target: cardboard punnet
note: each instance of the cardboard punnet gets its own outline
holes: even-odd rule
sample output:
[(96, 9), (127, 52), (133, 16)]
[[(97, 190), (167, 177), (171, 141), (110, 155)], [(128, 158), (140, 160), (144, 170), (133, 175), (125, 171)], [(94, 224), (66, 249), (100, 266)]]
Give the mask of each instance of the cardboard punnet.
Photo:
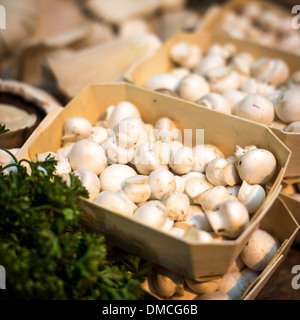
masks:
[[(241, 298), (243, 300), (254, 300), (266, 283), (284, 260), (297, 234), (299, 227), (290, 211), (281, 199), (277, 198), (268, 212), (257, 226), (258, 227), (266, 231), (277, 238), (281, 245), (273, 258), (264, 270), (260, 272), (259, 276), (255, 280), (246, 290)], [(152, 296), (156, 299), (161, 300), (165, 299), (155, 290), (153, 275), (150, 275), (142, 285), (143, 290)], [(175, 295), (167, 300), (192, 300), (197, 298), (198, 294), (194, 292), (185, 285), (185, 291), (183, 296)]]
[[(143, 87), (147, 79), (156, 74), (168, 72), (176, 66), (169, 60), (169, 53), (172, 45), (180, 41), (184, 41), (197, 44), (205, 51), (213, 43), (225, 44), (230, 43), (234, 44), (238, 52), (249, 52), (256, 58), (267, 57), (283, 59), (288, 65), (291, 73), (299, 70), (300, 60), (300, 56), (283, 52), (279, 50), (228, 37), (228, 36), (211, 33), (191, 33), (183, 32), (172, 37), (167, 41), (157, 50), (137, 61), (124, 73), (123, 77), (126, 82), (134, 84)], [(287, 133), (280, 129), (274, 126), (269, 126), (272, 131), (281, 139), (292, 152), (291, 158), (285, 174), (286, 177), (291, 177), (300, 176), (300, 168), (299, 164), (300, 156), (300, 134), (294, 133)], [(228, 115), (228, 121), (232, 121), (232, 118), (238, 116)]]
[(182, 131), (189, 128), (194, 134), (197, 129), (204, 129), (204, 143), (214, 144), (220, 147), (225, 156), (233, 155), (234, 145), (242, 146), (253, 145), (270, 150), (277, 159), (277, 169), (272, 180), (272, 186), (263, 205), (252, 217), (249, 224), (242, 234), (237, 239), (216, 242), (207, 244), (197, 244), (182, 240), (166, 233), (140, 223), (130, 218), (105, 210), (91, 201), (81, 199), (85, 209), (83, 220), (90, 230), (105, 234), (108, 240), (116, 246), (138, 255), (148, 260), (179, 272), (193, 278), (205, 277), (224, 273), (236, 258), (257, 225), (268, 211), (281, 189), (281, 183), (291, 154), (289, 149), (266, 127), (253, 122), (237, 118), (229, 119), (222, 114), (208, 109), (197, 108), (197, 106), (178, 99), (172, 99), (166, 95), (150, 91), (128, 83), (91, 84), (81, 91), (63, 110), (59, 109), (54, 115), (50, 114), (49, 121), (45, 120), (30, 137), (19, 152), (18, 157), (24, 157), (33, 160), (37, 154), (51, 151), (56, 152), (61, 145), (63, 126), (66, 120), (74, 116), (83, 116), (94, 124), (97, 120), (105, 115), (106, 110), (109, 106), (125, 100), (130, 101), (139, 108), (143, 120), (148, 123), (153, 123), (161, 117), (170, 117)]

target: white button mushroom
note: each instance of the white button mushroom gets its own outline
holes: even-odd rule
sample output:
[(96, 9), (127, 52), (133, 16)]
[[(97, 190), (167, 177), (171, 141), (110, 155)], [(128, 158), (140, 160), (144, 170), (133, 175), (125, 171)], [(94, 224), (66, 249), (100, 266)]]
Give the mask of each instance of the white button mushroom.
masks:
[(144, 175), (135, 175), (125, 179), (123, 184), (122, 189), (125, 193), (129, 199), (135, 203), (141, 203), (148, 200), (150, 198), (151, 194), (151, 189), (148, 183), (149, 177)]
[(231, 114), (231, 109), (227, 101), (221, 94), (215, 92), (211, 92), (206, 94), (198, 100), (197, 99), (196, 103), (203, 107), (217, 111), (227, 114)]
[(183, 276), (176, 272), (167, 269), (161, 266), (160, 266), (155, 270), (154, 275), (154, 286), (158, 293), (160, 295), (165, 298), (170, 298), (176, 294), (180, 295), (181, 297), (184, 293), (184, 281)]
[(246, 181), (243, 181), (238, 193), (238, 200), (243, 203), (246, 207), (250, 215), (251, 214), (252, 214), (258, 210), (263, 203), (266, 197), (266, 193), (264, 189), (261, 185), (257, 184), (253, 185), (248, 184)]
[(115, 134), (117, 135), (110, 136), (107, 140), (106, 142), (101, 145), (105, 151), (106, 156), (109, 163), (112, 164), (116, 163), (117, 164), (127, 164), (133, 160), (135, 151), (134, 146), (134, 141), (128, 136), (124, 134)]
[(262, 95), (256, 94), (249, 94), (239, 102), (236, 106), (234, 110), (234, 114), (240, 117), (259, 122), (264, 124), (271, 125), (274, 120), (275, 116), (275, 112), (273, 103), (266, 97)]
[(99, 126), (93, 126), (92, 131), (92, 132), (89, 138), (95, 141), (100, 144), (103, 144), (106, 140), (107, 142), (108, 136), (108, 132), (107, 128), (97, 125)]
[(140, 144), (148, 141), (148, 134), (144, 123), (141, 118), (132, 117), (128, 117), (126, 118), (121, 120), (113, 129), (116, 135), (120, 135), (127, 137), (129, 141), (134, 143), (136, 147)]
[(157, 156), (161, 164), (166, 164), (166, 165), (170, 163), (171, 151), (171, 147), (169, 142), (160, 140), (158, 140), (153, 143), (153, 150)]
[(62, 140), (65, 141), (73, 141), (73, 142), (88, 138), (91, 135), (93, 126), (92, 125), (90, 121), (85, 118), (81, 117), (72, 117), (67, 120), (64, 124), (63, 129), (63, 135)]
[(180, 80), (176, 75), (169, 73), (157, 73), (159, 74), (155, 74), (148, 78), (144, 85), (144, 87), (150, 90), (154, 90), (155, 91), (161, 89), (166, 89), (171, 91), (172, 92), (176, 92)]
[(119, 192), (102, 191), (94, 198), (94, 202), (100, 206), (101, 207), (112, 212), (123, 215), (128, 217), (132, 217), (133, 215), (133, 207)]
[(96, 142), (92, 140), (88, 139), (84, 139), (75, 143), (72, 148), (69, 154), (69, 161), (73, 170), (81, 168), (85, 168), (90, 170), (94, 172), (98, 175), (106, 168), (107, 164), (107, 159), (104, 151), (102, 147)]
[(121, 164), (113, 164), (108, 166), (101, 172), (101, 173), (99, 177), (101, 185), (101, 190), (103, 191), (107, 191), (116, 192), (122, 189), (125, 180), (130, 177), (138, 175), (134, 169), (127, 165)]
[(200, 47), (198, 45), (184, 41), (180, 41), (172, 45), (170, 49), (170, 57), (171, 61), (175, 63), (181, 67), (186, 67), (184, 68), (192, 69), (196, 67), (199, 63), (202, 56), (202, 51)]
[(251, 76), (256, 79), (276, 86), (283, 83), (287, 81), (290, 75), (289, 67), (285, 61), (281, 59), (274, 59), (266, 57), (262, 57), (255, 61), (251, 66)]
[(246, 181), (249, 184), (258, 184), (262, 185), (269, 181), (273, 176), (277, 167), (276, 160), (275, 156), (269, 151), (265, 149), (257, 148), (258, 149), (249, 150), (239, 157), (237, 164), (237, 170), (241, 179)]
[(163, 229), (168, 220), (168, 212), (165, 206), (158, 200), (150, 200), (142, 205), (136, 209), (132, 217), (134, 220), (142, 223), (150, 227), (158, 229)]
[(246, 93), (247, 94), (257, 94), (262, 95), (268, 97), (275, 91), (275, 86), (262, 81), (260, 81), (254, 78), (248, 78), (250, 79), (246, 79), (241, 85), (240, 89), (241, 91)]
[(230, 107), (231, 111), (232, 114), (235, 107), (235, 105), (241, 101), (247, 94), (247, 93), (240, 90), (234, 89), (230, 89), (228, 90), (227, 90), (222, 94), (223, 96), (226, 100)]
[(155, 123), (154, 128), (154, 135), (157, 140), (161, 140), (167, 142), (180, 139), (181, 137), (181, 132), (174, 121), (167, 117), (163, 117), (158, 119)]
[(193, 203), (200, 204), (202, 208), (205, 212), (208, 210), (217, 210), (220, 204), (225, 201), (231, 199), (231, 195), (228, 193), (227, 189), (223, 186), (214, 186), (214, 187), (207, 190), (203, 192), (195, 198), (193, 199)]
[(205, 281), (201, 281), (189, 278), (190, 277), (184, 277), (185, 282), (190, 289), (199, 294), (202, 294), (214, 292), (218, 289), (221, 278)]
[(206, 169), (209, 162), (216, 158), (224, 158), (224, 156), (222, 152), (217, 146), (210, 144), (199, 144), (194, 147), (193, 146), (193, 150), (195, 161), (195, 165), (192, 169), (192, 171), (199, 172), (205, 172)]
[(172, 220), (177, 221), (181, 221), (185, 219), (188, 213), (188, 210), (190, 203), (188, 196), (185, 194), (180, 193), (176, 191), (171, 191), (167, 193), (162, 197), (162, 202), (166, 207), (168, 211), (168, 217)]
[(190, 177), (185, 183), (185, 193), (191, 198), (189, 199), (194, 199), (202, 193), (207, 190), (213, 187), (213, 184), (209, 183), (205, 177)]
[(247, 226), (249, 222), (249, 214), (245, 206), (240, 202), (236, 200), (228, 200), (223, 202), (222, 202), (217, 210), (209, 210), (205, 212), (206, 215), (215, 233), (222, 236), (232, 239), (236, 238), (244, 231)]
[(72, 173), (79, 178), (82, 184), (87, 190), (89, 194), (89, 198), (90, 200), (94, 200), (95, 198), (100, 192), (101, 187), (99, 177), (92, 171), (87, 169), (81, 168), (74, 170)]
[(256, 278), (258, 277), (259, 273), (255, 271), (248, 268), (244, 268), (240, 271), (236, 271), (230, 272), (225, 273), (221, 279), (219, 285), (219, 290), (225, 293), (229, 296), (231, 300), (240, 300), (247, 289)]
[(175, 148), (171, 154), (169, 166), (174, 172), (180, 175), (185, 174), (191, 171), (195, 165), (195, 160), (192, 148), (191, 148), (187, 146), (181, 146), (183, 147), (179, 147)]
[(221, 94), (230, 89), (238, 89), (240, 85), (240, 78), (238, 73), (229, 66), (225, 66), (223, 67), (215, 68), (207, 73), (207, 80), (209, 84), (211, 92), (215, 92)]
[(242, 75), (247, 76), (251, 75), (250, 74), (250, 67), (254, 60), (254, 58), (252, 54), (248, 52), (240, 52), (238, 53), (232, 57), (231, 62), (232, 67)]
[(293, 122), (283, 128), (284, 133), (285, 132), (294, 133), (300, 133), (300, 121), (297, 121)]
[(181, 79), (178, 85), (177, 91), (179, 95), (179, 97), (183, 99), (188, 101), (195, 102), (210, 91), (210, 88), (208, 83), (203, 76), (200, 75), (195, 73), (191, 73)]
[(145, 143), (143, 143), (136, 147), (133, 162), (137, 171), (141, 174), (144, 175), (148, 175), (153, 171), (159, 169), (166, 169), (168, 168), (167, 164), (160, 163), (160, 159), (154, 149), (154, 143), (148, 142)]
[(173, 173), (166, 169), (158, 169), (153, 171), (149, 174), (149, 178), (148, 183), (151, 189), (151, 199), (156, 199), (161, 200), (165, 194), (166, 194), (171, 191), (175, 191), (176, 187), (176, 182), (175, 177)]
[(289, 123), (297, 121), (300, 121), (300, 91), (298, 90), (284, 90), (278, 97), (275, 102), (275, 106), (274, 104), (276, 114), (278, 118), (284, 122), (289, 124)]
[(141, 118), (141, 115), (136, 105), (129, 101), (121, 101), (115, 106), (114, 106), (107, 116), (107, 123), (108, 127), (112, 129), (113, 128), (122, 120), (126, 118), (131, 117)]
[(198, 65), (194, 68), (193, 72), (202, 76), (206, 77), (207, 73), (216, 68), (223, 67), (226, 65), (226, 59), (220, 55), (218, 54), (209, 53), (211, 54), (206, 54), (201, 60)]
[(251, 269), (257, 271), (263, 271), (275, 255), (280, 245), (278, 239), (276, 238), (266, 231), (261, 229), (255, 229), (251, 235), (246, 245), (241, 252), (241, 257), (246, 266)]

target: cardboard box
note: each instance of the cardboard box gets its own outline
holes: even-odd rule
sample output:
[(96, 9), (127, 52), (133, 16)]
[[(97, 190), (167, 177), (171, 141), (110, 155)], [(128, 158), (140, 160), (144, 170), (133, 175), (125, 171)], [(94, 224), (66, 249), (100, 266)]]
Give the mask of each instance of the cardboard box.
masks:
[[(290, 211), (281, 199), (276, 199), (271, 208), (261, 221), (258, 227), (274, 236), (280, 241), (281, 245), (273, 258), (264, 270), (259, 275), (256, 279), (247, 289), (244, 293), (241, 299), (244, 300), (254, 300), (266, 283), (284, 260), (297, 234), (299, 227)], [(164, 300), (164, 298), (155, 290), (153, 276), (151, 274), (142, 285), (143, 290), (158, 300)], [(185, 287), (184, 297), (175, 296), (166, 300), (191, 300), (196, 299), (197, 293), (194, 292), (186, 286)]]
[[(198, 33), (180, 33), (166, 41), (162, 47), (142, 59), (135, 62), (124, 74), (124, 80), (130, 83), (143, 87), (147, 79), (156, 74), (167, 72), (174, 68), (174, 64), (169, 60), (169, 53), (171, 46), (175, 43), (183, 40), (188, 42), (197, 44), (205, 51), (211, 44), (216, 43), (222, 44), (231, 43), (235, 45), (238, 51), (245, 51), (251, 53), (255, 58), (267, 57), (280, 58), (286, 61), (289, 67), (291, 72), (299, 70), (300, 61), (300, 57), (293, 54), (287, 53), (277, 50), (236, 39), (225, 36), (212, 33)], [(285, 176), (290, 177), (300, 176), (300, 134), (294, 133), (287, 133), (280, 129), (270, 126), (270, 128), (286, 145), (292, 152), (292, 154)], [(228, 115), (228, 121), (233, 121), (237, 116), (232, 115)], [(198, 105), (199, 109), (204, 107)]]
[(272, 186), (262, 206), (252, 217), (248, 226), (237, 239), (215, 242), (207, 244), (196, 244), (176, 237), (142, 224), (127, 217), (105, 210), (93, 202), (82, 199), (85, 210), (83, 221), (91, 230), (104, 234), (113, 245), (140, 256), (152, 262), (157, 263), (193, 278), (223, 274), (238, 256), (253, 231), (268, 211), (281, 189), (281, 183), (291, 154), (289, 149), (266, 127), (253, 122), (237, 118), (228, 119), (225, 115), (208, 109), (201, 108), (178, 99), (172, 99), (166, 95), (154, 92), (126, 83), (92, 84), (80, 92), (65, 108), (56, 110), (55, 114), (50, 114), (42, 123), (27, 141), (18, 154), (18, 158), (27, 158), (33, 160), (37, 154), (51, 151), (56, 152), (61, 145), (63, 126), (66, 120), (74, 116), (82, 116), (94, 123), (105, 114), (107, 107), (123, 100), (131, 101), (139, 108), (143, 120), (148, 123), (153, 123), (161, 117), (166, 116), (175, 121), (180, 130), (191, 129), (194, 133), (196, 129), (204, 129), (204, 142), (218, 145), (225, 156), (232, 155), (234, 146), (238, 145), (242, 146), (253, 145), (270, 150), (277, 159), (277, 169), (272, 180)]

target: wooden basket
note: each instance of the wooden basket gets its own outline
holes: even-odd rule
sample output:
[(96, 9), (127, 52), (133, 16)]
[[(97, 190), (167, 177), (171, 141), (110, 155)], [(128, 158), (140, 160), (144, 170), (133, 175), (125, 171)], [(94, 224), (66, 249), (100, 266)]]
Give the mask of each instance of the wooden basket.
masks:
[[(212, 33), (180, 33), (166, 41), (162, 47), (142, 59), (137, 61), (124, 73), (123, 77), (126, 82), (134, 84), (143, 87), (147, 79), (156, 74), (167, 72), (174, 68), (174, 64), (170, 61), (169, 56), (170, 49), (173, 44), (182, 41), (198, 44), (202, 48), (204, 52), (211, 44), (216, 43), (222, 44), (231, 43), (235, 45), (238, 51), (245, 51), (250, 53), (257, 58), (263, 57), (280, 58), (284, 60), (288, 65), (291, 72), (299, 70), (300, 62), (300, 56), (288, 53), (236, 39), (225, 36)], [(273, 133), (281, 139), (292, 152), (291, 158), (285, 174), (286, 177), (291, 177), (300, 176), (300, 134), (296, 133), (287, 133), (280, 129), (270, 126), (269, 126)], [(228, 121), (232, 121), (236, 116), (232, 115), (228, 115)], [(199, 109), (204, 107), (198, 105)]]
[(174, 120), (180, 129), (204, 129), (204, 142), (218, 145), (225, 156), (232, 155), (234, 146), (238, 144), (242, 147), (253, 144), (271, 151), (277, 159), (277, 169), (272, 182), (272, 186), (263, 205), (253, 216), (244, 232), (235, 240), (224, 240), (207, 244), (195, 244), (142, 224), (127, 217), (105, 210), (91, 201), (83, 199), (82, 203), (86, 209), (82, 219), (90, 230), (104, 234), (109, 241), (116, 246), (156, 263), (196, 279), (203, 277), (223, 274), (237, 257), (254, 230), (268, 211), (281, 189), (281, 184), (291, 154), (289, 149), (265, 126), (249, 121), (233, 117), (229, 119), (223, 114), (207, 109), (197, 107), (197, 106), (163, 94), (150, 91), (128, 83), (91, 84), (83, 90), (64, 108), (57, 109), (46, 118), (26, 142), (18, 154), (18, 158), (25, 158), (33, 160), (37, 154), (51, 151), (56, 152), (61, 145), (63, 126), (66, 120), (74, 116), (82, 116), (94, 123), (103, 116), (108, 106), (113, 105), (123, 100), (131, 101), (139, 108), (143, 120), (148, 123), (153, 123), (161, 117), (166, 116)]

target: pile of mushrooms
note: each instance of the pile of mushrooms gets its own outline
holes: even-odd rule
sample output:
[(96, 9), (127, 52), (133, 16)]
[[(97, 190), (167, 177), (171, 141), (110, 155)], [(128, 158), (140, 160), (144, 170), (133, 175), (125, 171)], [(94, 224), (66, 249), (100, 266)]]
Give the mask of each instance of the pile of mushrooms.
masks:
[(153, 281), (154, 293), (158, 294), (162, 299), (169, 300), (238, 300), (242, 299), (245, 293), (258, 278), (261, 273), (275, 257), (276, 253), (280, 246), (279, 240), (268, 232), (258, 227), (252, 234), (247, 243), (236, 260), (234, 262), (226, 273), (211, 280), (201, 281), (195, 280), (168, 269), (161, 266), (157, 266), (154, 272)]
[(256, 3), (241, 4), (238, 9), (230, 9), (224, 13), (220, 24), (218, 24), (217, 31), (224, 33), (234, 38), (250, 41), (260, 44), (269, 46), (274, 48), (278, 48), (298, 55), (300, 54), (300, 35), (297, 29), (293, 27), (292, 20), (294, 16), (288, 11), (281, 10), (281, 11), (265, 7), (263, 5)]
[[(186, 146), (181, 140), (182, 136), (174, 121), (167, 117), (160, 118), (153, 124), (144, 122), (136, 105), (128, 101), (121, 101), (115, 105), (108, 106), (105, 120), (99, 120), (93, 124), (84, 117), (72, 117), (64, 123), (61, 148), (51, 154), (57, 160), (56, 173), (68, 181), (69, 174), (76, 174), (89, 192), (89, 199), (99, 206), (115, 213), (129, 217), (137, 222), (167, 233), (171, 236), (178, 237), (187, 241), (199, 243), (232, 239), (236, 239), (246, 228), (252, 215), (261, 207), (266, 197), (265, 185), (274, 175), (277, 165), (274, 155), (269, 151), (253, 145), (243, 147), (233, 146), (232, 156), (226, 158), (217, 146), (208, 144), (200, 144), (193, 147)], [(49, 152), (37, 156), (43, 160)]]
[(157, 91), (177, 97), (197, 104), (203, 107), (227, 114), (230, 114), (275, 127), (288, 133), (300, 133), (300, 71), (291, 73), (287, 62), (280, 58), (268, 57), (264, 56), (257, 58), (251, 53), (244, 51), (239, 51), (233, 43), (212, 43), (205, 52), (198, 44), (182, 40), (172, 44), (169, 51), (169, 59), (174, 65), (168, 72), (158, 73), (149, 77), (143, 85), (148, 89)]

